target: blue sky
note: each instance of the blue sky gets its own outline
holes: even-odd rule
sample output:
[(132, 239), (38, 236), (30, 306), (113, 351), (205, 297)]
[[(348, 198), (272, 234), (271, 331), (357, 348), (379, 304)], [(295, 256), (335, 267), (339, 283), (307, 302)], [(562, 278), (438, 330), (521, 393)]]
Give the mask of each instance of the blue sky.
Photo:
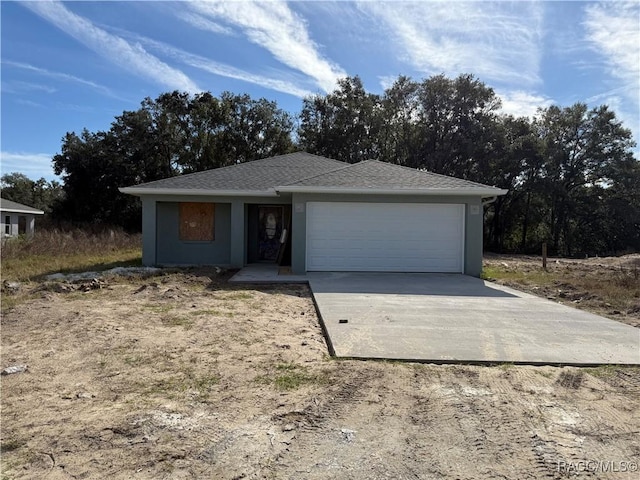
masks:
[(567, 106), (579, 101), (592, 105), (609, 104), (632, 131), (637, 143), (640, 138), (640, 2), (531, 2), (389, 1), (291, 2), (267, 1), (160, 2), (156, 1), (126, 2), (1, 2), (1, 173), (19, 171), (32, 178), (54, 179), (50, 158), (60, 151), (61, 139), (67, 131), (105, 130), (122, 110), (136, 110), (142, 98), (173, 90), (247, 93), (276, 101), (281, 108), (298, 114), (304, 95), (332, 92), (338, 78), (348, 75), (360, 75), (368, 91), (380, 93), (401, 73), (418, 80), (441, 72), (452, 77), (469, 72), (494, 89), (503, 100), (503, 111), (517, 115), (534, 115), (537, 108), (553, 104)]

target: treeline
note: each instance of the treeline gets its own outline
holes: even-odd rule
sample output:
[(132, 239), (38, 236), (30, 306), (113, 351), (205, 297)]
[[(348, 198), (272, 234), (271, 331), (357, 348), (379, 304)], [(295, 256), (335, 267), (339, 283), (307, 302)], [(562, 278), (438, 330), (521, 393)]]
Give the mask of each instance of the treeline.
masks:
[(124, 111), (105, 132), (68, 133), (62, 140), (61, 152), (53, 157), (54, 172), (62, 177), (64, 195), (52, 206), (55, 218), (84, 222), (104, 222), (132, 229), (140, 229), (140, 211), (138, 199), (118, 193), (119, 187), (291, 152), (298, 149), (352, 163), (371, 158), (506, 188), (510, 192), (485, 208), (485, 247), (495, 251), (538, 252), (542, 242), (548, 242), (553, 255), (611, 254), (640, 249), (640, 164), (634, 157), (632, 136), (606, 105), (590, 109), (581, 102), (569, 107), (553, 106), (539, 110), (535, 118), (517, 118), (501, 113), (500, 100), (493, 90), (469, 74), (452, 79), (439, 75), (418, 82), (402, 76), (381, 95), (366, 92), (359, 77), (344, 78), (333, 93), (306, 98), (297, 119), (280, 109), (274, 102), (224, 92), (219, 98), (205, 92), (194, 96), (178, 92), (163, 94), (154, 100), (146, 98), (137, 111)]
[(492, 89), (470, 75), (462, 75), (454, 80), (441, 75), (418, 82), (402, 76), (382, 95), (367, 93), (358, 77), (343, 79), (334, 93), (304, 99), (298, 132), (300, 148), (351, 163), (372, 158), (509, 189), (509, 195), (500, 197), (485, 210), (485, 247), (495, 251), (539, 252), (541, 243), (548, 242), (552, 252), (559, 255), (610, 254), (628, 250), (640, 251), (640, 165), (630, 150), (635, 146), (630, 130), (626, 129), (606, 105), (591, 109), (580, 103), (565, 108), (554, 106), (539, 110), (534, 119), (518, 118), (500, 113), (501, 102)]
[(0, 179), (0, 187), (2, 190), (2, 198), (13, 201), (36, 208), (45, 212), (45, 214), (51, 214), (58, 206), (64, 197), (63, 185), (56, 181), (48, 181), (44, 178), (35, 181), (30, 179), (25, 175), (21, 173), (13, 172), (15, 173), (4, 174)]

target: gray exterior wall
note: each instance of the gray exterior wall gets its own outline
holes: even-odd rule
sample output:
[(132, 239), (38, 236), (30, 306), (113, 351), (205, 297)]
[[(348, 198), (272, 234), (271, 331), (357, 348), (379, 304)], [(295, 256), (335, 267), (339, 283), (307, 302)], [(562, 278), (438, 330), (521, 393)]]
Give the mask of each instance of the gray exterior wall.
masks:
[[(465, 229), (464, 274), (479, 277), (482, 270), (483, 232), (483, 209), (480, 197), (455, 196), (384, 195), (312, 194), (295, 193), (290, 196), (272, 197), (239, 197), (177, 196), (167, 195), (142, 197), (143, 213), (143, 265), (169, 264), (194, 265), (210, 264), (241, 269), (247, 262), (248, 204), (292, 204), (292, 272), (303, 275), (306, 271), (306, 202), (339, 202), (440, 203), (465, 205)], [(178, 236), (178, 202), (209, 202), (216, 203), (215, 242), (180, 242)]]
[(464, 261), (464, 274), (479, 277), (482, 271), (483, 217), (483, 209), (480, 197), (458, 196), (440, 196), (384, 195), (312, 194), (294, 193), (292, 199), (292, 272), (296, 274), (304, 274), (306, 270), (306, 202), (357, 202), (380, 203), (432, 203), (465, 204), (465, 238)]
[[(247, 249), (247, 204), (290, 204), (290, 197), (246, 196), (240, 197), (214, 196), (146, 195), (141, 197), (142, 207), (143, 252), (142, 263), (147, 266), (158, 265), (216, 265), (234, 268), (240, 268), (246, 265)], [(211, 242), (184, 242), (179, 240), (179, 202), (196, 202), (215, 203), (215, 240)]]

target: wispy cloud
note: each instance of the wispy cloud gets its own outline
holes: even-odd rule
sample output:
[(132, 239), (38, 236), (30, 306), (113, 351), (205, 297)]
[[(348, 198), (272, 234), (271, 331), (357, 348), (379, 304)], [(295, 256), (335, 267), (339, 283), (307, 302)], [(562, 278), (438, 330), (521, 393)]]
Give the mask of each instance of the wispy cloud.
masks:
[(192, 26), (201, 30), (207, 31), (218, 34), (231, 35), (235, 35), (232, 29), (219, 24), (208, 19), (203, 16), (193, 12), (181, 11), (177, 13), (178, 17)]
[(29, 71), (47, 77), (79, 84), (93, 88), (108, 96), (116, 97), (117, 96), (106, 87), (91, 81), (72, 75), (42, 68), (26, 63), (7, 60), (2, 60), (1, 64)]
[(639, 50), (640, 40), (640, 2), (603, 2), (598, 4), (588, 5), (585, 10), (585, 36), (592, 49), (600, 54), (604, 59), (614, 89), (595, 96), (590, 100), (597, 101), (603, 99), (620, 114), (626, 125), (633, 130), (636, 140), (640, 140), (640, 119), (638, 115), (640, 108), (640, 54)]
[(136, 39), (148, 48), (189, 66), (219, 76), (230, 78), (247, 82), (302, 98), (313, 94), (310, 90), (300, 87), (292, 81), (256, 74), (182, 50), (167, 44), (141, 36), (135, 35)]
[(195, 92), (200, 90), (197, 86), (186, 74), (168, 65), (146, 51), (139, 45), (131, 43), (98, 27), (88, 20), (70, 11), (61, 3), (57, 1), (50, 2), (25, 2), (21, 4), (28, 8), (86, 46), (124, 69), (169, 88)]
[(543, 4), (536, 2), (362, 2), (358, 5), (362, 11), (370, 14), (374, 21), (378, 21), (397, 45), (401, 56), (415, 69), (429, 75), (443, 73), (453, 76), (463, 73), (473, 73), (481, 79), (507, 83), (517, 82), (521, 85), (531, 86), (542, 82), (539, 75), (543, 12)]
[(31, 82), (19, 81), (9, 81), (7, 82), (3, 82), (2, 87), (2, 91), (6, 93), (13, 93), (36, 92), (53, 93), (57, 91), (56, 88), (46, 85)]
[(640, 35), (640, 3), (636, 2), (629, 3), (621, 2), (608, 2), (603, 4), (590, 5), (586, 7), (586, 18), (585, 23), (587, 40), (591, 43), (593, 49), (604, 56), (609, 65), (610, 74), (636, 87), (636, 95), (640, 80), (640, 59), (639, 55)]
[(323, 91), (328, 92), (334, 89), (338, 79), (347, 75), (343, 69), (323, 56), (318, 47), (310, 38), (306, 22), (298, 15), (290, 9), (286, 2), (276, 0), (267, 2), (244, 1), (240, 2), (198, 2), (189, 5), (195, 12), (207, 17), (220, 20), (241, 28), (250, 41), (266, 49), (280, 62), (311, 77)]
[(41, 104), (33, 101), (25, 99), (18, 98), (14, 100), (17, 103), (28, 107), (37, 108), (42, 108), (45, 106)]
[(552, 105), (555, 101), (543, 95), (534, 94), (519, 90), (513, 90), (515, 91), (495, 92), (502, 99), (502, 112), (518, 117), (527, 117), (531, 118), (535, 116), (539, 108), (546, 108)]
[(24, 174), (33, 180), (43, 177), (48, 180), (57, 179), (53, 172), (51, 161), (53, 155), (44, 153), (37, 153), (15, 152), (2, 151), (0, 154), (0, 174), (4, 175), (5, 173), (19, 172)]

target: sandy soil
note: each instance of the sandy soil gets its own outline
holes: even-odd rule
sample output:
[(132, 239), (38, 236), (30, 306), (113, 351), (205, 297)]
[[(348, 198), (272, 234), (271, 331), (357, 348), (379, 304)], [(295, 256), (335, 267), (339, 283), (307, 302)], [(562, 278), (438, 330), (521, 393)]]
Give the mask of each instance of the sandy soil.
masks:
[(113, 279), (81, 285), (55, 284), (24, 286), (30, 298), (2, 316), (2, 367), (27, 363), (28, 372), (2, 376), (2, 479), (91, 479), (282, 478), (289, 479), (441, 479), (636, 478), (640, 449), (640, 369), (603, 367), (590, 369), (501, 365), (492, 367), (332, 360), (329, 356), (307, 286), (240, 287), (227, 284), (228, 275), (200, 270), (134, 280)]

